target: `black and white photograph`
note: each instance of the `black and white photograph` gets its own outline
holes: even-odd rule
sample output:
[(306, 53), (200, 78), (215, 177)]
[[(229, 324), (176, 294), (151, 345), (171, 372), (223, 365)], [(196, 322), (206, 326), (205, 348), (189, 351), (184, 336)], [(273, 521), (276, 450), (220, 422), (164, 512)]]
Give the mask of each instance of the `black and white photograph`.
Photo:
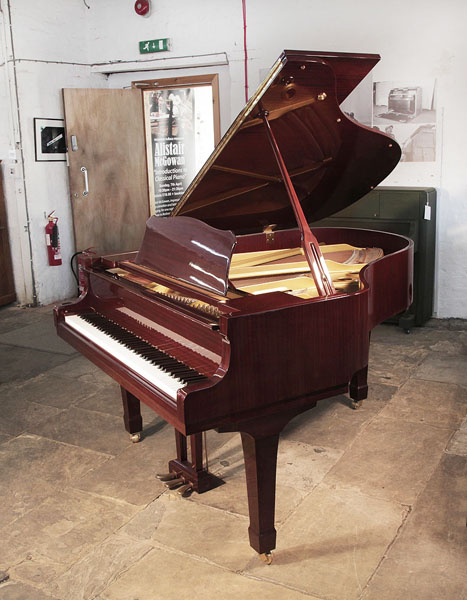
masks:
[(36, 161), (66, 161), (66, 146), (64, 120), (60, 119), (52, 119), (34, 118), (35, 152)]
[(402, 149), (401, 162), (436, 162), (436, 81), (432, 80), (410, 84), (390, 81), (377, 82), (373, 83), (373, 127), (388, 135), (397, 141)]

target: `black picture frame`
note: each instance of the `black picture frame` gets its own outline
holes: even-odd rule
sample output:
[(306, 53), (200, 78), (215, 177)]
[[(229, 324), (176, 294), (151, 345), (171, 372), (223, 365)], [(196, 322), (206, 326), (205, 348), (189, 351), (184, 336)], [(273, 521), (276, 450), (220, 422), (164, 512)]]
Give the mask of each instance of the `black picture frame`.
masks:
[(66, 147), (65, 124), (63, 119), (56, 119), (34, 118), (35, 158), (36, 162), (49, 162), (66, 161)]

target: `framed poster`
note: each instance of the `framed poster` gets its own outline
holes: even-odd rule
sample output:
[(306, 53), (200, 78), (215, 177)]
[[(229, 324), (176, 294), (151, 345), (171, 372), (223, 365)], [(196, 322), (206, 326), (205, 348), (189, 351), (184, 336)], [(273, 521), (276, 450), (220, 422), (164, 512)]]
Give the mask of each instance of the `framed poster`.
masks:
[(218, 75), (212, 75), (134, 82), (132, 86), (142, 89), (144, 106), (150, 197), (150, 213), (159, 216), (169, 216), (192, 180), (212, 152), (220, 137), (220, 125), (218, 91)]
[(64, 119), (52, 119), (34, 118), (35, 154), (35, 161), (66, 161), (66, 147)]

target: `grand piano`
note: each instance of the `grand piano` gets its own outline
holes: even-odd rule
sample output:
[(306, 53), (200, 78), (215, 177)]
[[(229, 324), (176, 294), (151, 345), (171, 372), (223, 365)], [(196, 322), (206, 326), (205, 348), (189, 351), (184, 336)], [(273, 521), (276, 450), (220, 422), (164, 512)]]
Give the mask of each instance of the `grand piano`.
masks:
[(171, 487), (203, 493), (220, 483), (203, 461), (203, 432), (210, 429), (240, 432), (243, 446), (250, 516), (249, 537), (251, 546), (268, 562), (276, 541), (274, 522), (276, 464), (279, 434), (289, 421), (324, 398), (349, 393), (349, 406), (356, 408), (366, 396), (370, 329), (389, 317), (406, 309), (412, 302), (412, 240), (393, 234), (364, 230), (328, 228), (310, 230), (308, 223), (324, 218), (358, 200), (389, 174), (400, 158), (400, 148), (394, 140), (347, 117), (338, 106), (380, 59), (378, 55), (284, 51), (255, 95), (249, 101), (168, 218), (150, 217), (139, 251), (98, 257), (82, 254), (79, 267), (83, 288), (78, 300), (55, 307), (57, 333), (121, 385), (125, 428), (138, 441), (142, 429), (141, 400), (175, 428), (176, 454), (162, 478)]

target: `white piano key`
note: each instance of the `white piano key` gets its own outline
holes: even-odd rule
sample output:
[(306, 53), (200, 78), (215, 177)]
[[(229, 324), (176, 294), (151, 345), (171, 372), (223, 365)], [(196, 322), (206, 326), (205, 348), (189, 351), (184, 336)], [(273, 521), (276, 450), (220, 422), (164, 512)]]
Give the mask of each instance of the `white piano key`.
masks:
[(75, 330), (102, 349), (106, 351), (119, 361), (136, 372), (145, 379), (175, 400), (177, 399), (177, 391), (186, 385), (183, 382), (141, 357), (135, 352), (126, 347), (90, 323), (86, 321), (78, 315), (66, 315), (65, 318), (67, 325)]

